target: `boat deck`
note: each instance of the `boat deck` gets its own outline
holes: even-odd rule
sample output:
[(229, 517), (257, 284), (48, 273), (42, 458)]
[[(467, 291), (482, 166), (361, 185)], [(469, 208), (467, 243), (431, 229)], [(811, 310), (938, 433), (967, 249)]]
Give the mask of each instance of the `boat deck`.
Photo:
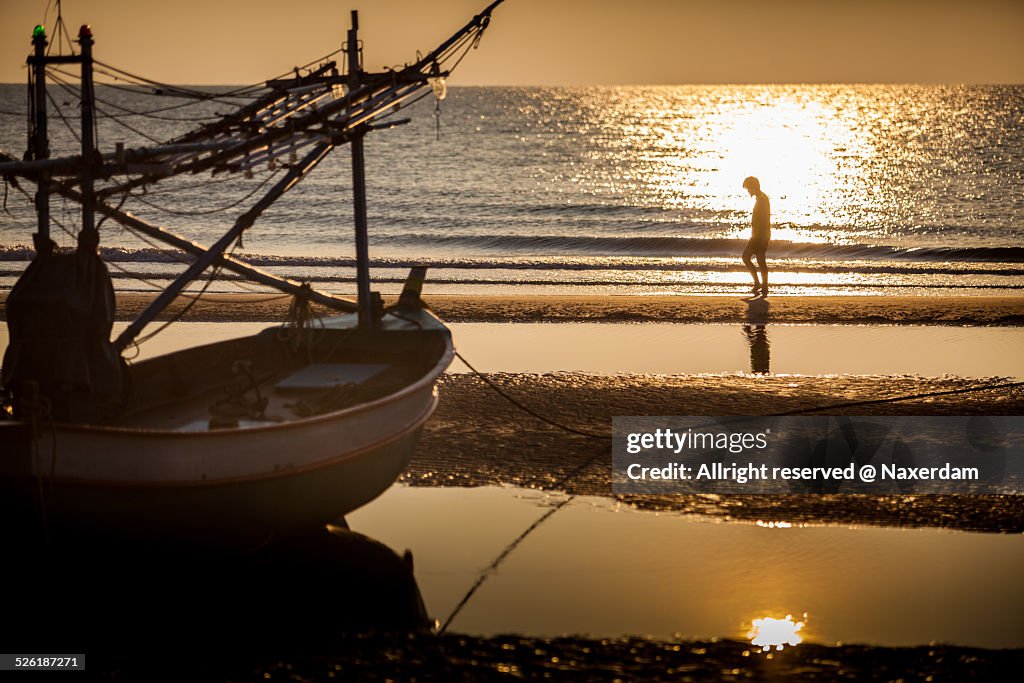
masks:
[(415, 382), (435, 364), (444, 347), (442, 340), (448, 330), (428, 314), (385, 319), (380, 327), (369, 331), (355, 327), (354, 315), (327, 319), (302, 342), (273, 327), (253, 336), (216, 343), (142, 362), (132, 368), (133, 407), (108, 424), (115, 427), (176, 432), (189, 432), (266, 427), (341, 410), (381, 398)]

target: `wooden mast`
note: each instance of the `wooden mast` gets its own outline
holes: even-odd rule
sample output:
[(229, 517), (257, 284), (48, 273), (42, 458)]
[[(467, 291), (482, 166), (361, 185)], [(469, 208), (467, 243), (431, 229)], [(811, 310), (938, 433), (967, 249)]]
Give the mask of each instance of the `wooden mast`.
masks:
[(98, 243), (95, 224), (95, 205), (94, 180), (95, 156), (93, 76), (93, 59), (92, 54), (93, 38), (90, 26), (85, 24), (80, 27), (79, 42), (81, 49), (81, 150), (82, 158), (80, 179), (82, 198), (82, 232), (88, 243)]
[[(34, 28), (32, 39), (34, 54), (27, 59), (31, 67), (31, 99), (33, 106), (33, 127), (30, 145), (34, 161), (49, 158), (49, 150), (47, 126), (46, 69), (46, 58), (45, 49), (48, 43), (44, 26), (39, 25)], [(35, 202), (37, 217), (37, 232), (34, 240), (37, 251), (42, 250), (49, 241), (49, 173), (44, 171), (39, 174)]]
[[(359, 126), (352, 131), (351, 144), (352, 178), (354, 210), (358, 317), (360, 326), (368, 327), (376, 325), (376, 308), (370, 286), (366, 197), (364, 144), (365, 126)], [(358, 11), (351, 10), (351, 26), (347, 34), (348, 76), (348, 92), (352, 93), (358, 90), (361, 84), (362, 72), (358, 39)]]

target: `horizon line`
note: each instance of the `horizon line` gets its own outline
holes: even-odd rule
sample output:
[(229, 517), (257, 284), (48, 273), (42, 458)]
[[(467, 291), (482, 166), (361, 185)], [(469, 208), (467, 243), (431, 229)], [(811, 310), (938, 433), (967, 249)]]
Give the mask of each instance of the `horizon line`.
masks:
[[(785, 85), (818, 86), (946, 86), (964, 87), (985, 86), (1024, 86), (1024, 80), (1008, 82), (986, 81), (959, 82), (955, 81), (801, 81), (713, 82), (697, 81), (670, 83), (586, 83), (564, 84), (499, 83), (477, 84), (449, 84), (448, 88), (561, 88), (670, 87), (693, 86), (776, 86)], [(184, 87), (259, 87), (260, 83), (205, 83), (167, 82), (160, 85)], [(143, 90), (155, 87), (136, 84), (126, 84), (116, 81), (94, 80), (95, 85), (116, 86), (122, 88), (137, 88)], [(25, 82), (1, 81), (0, 86), (26, 86)]]

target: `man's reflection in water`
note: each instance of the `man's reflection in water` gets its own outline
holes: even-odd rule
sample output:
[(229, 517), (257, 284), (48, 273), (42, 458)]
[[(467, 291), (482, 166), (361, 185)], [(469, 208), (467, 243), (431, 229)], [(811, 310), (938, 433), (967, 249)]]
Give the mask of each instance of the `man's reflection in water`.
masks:
[(770, 374), (770, 345), (767, 337), (766, 326), (769, 320), (769, 302), (765, 299), (756, 299), (754, 300), (746, 300), (747, 308), (743, 332), (750, 348), (751, 373), (758, 374)]
[(770, 371), (770, 345), (767, 336), (765, 325), (743, 325), (743, 331), (750, 348), (750, 355), (751, 373), (758, 374), (768, 374)]

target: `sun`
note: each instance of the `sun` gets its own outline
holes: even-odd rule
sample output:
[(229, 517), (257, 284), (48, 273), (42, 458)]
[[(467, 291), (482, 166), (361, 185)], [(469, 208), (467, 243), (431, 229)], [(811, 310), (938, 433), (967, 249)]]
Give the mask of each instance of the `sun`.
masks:
[(761, 647), (762, 651), (769, 651), (773, 647), (777, 650), (783, 650), (785, 645), (795, 646), (803, 641), (800, 631), (805, 627), (805, 621), (795, 621), (790, 613), (783, 619), (768, 617), (753, 619), (751, 629), (747, 635), (751, 640), (751, 644)]

